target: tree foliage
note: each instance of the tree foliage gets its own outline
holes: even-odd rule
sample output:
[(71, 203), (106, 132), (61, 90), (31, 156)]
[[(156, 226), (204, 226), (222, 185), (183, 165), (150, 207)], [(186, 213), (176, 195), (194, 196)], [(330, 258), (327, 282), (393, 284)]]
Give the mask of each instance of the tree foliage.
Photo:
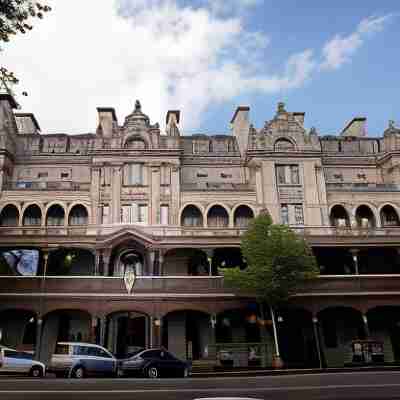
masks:
[(290, 295), (294, 294), (304, 280), (316, 277), (319, 273), (315, 258), (306, 241), (287, 226), (273, 224), (269, 215), (263, 214), (255, 218), (251, 223), (241, 242), (241, 249), (248, 266), (244, 271), (237, 268), (222, 270), (226, 284), (254, 295), (260, 303), (267, 302), (271, 307), (287, 300)]
[(32, 30), (31, 19), (36, 18), (42, 19), (45, 13), (52, 9), (47, 5), (44, 5), (38, 2), (34, 2), (29, 0), (0, 0), (0, 42), (8, 42), (12, 36), (18, 33), (25, 33)]
[[(19, 33), (25, 34), (33, 28), (31, 21), (36, 18), (42, 19), (45, 13), (50, 11), (51, 7), (45, 4), (28, 0), (0, 0), (0, 52), (2, 49), (1, 43), (9, 42), (13, 36)], [(10, 85), (18, 84), (18, 80), (15, 76), (14, 73), (3, 66), (0, 66), (0, 90), (5, 90), (10, 93), (11, 93)], [(26, 91), (22, 94), (26, 95)]]

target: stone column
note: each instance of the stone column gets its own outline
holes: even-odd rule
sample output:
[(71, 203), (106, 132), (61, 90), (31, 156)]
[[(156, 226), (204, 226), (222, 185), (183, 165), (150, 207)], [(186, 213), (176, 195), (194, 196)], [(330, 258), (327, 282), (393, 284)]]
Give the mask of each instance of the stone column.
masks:
[(216, 345), (215, 347), (216, 341), (216, 332), (217, 314), (213, 313), (210, 317), (210, 327), (209, 340), (209, 344), (207, 348), (207, 353), (209, 354), (205, 354), (205, 357), (210, 359), (211, 360), (216, 360)]
[(41, 315), (39, 315), (37, 319), (36, 332), (36, 338), (35, 351), (34, 356), (35, 360), (39, 360), (40, 359), (41, 343), (42, 333), (43, 321)]
[(350, 249), (350, 252), (352, 255), (353, 260), (355, 269), (355, 274), (358, 275), (359, 275), (359, 260), (358, 256), (359, 252), (359, 249)]
[(104, 347), (106, 347), (107, 343), (106, 342), (106, 318), (105, 316), (101, 316), (99, 320), (99, 344)]
[(111, 168), (111, 197), (111, 221), (113, 224), (121, 222), (121, 195), (122, 177), (122, 173), (123, 165), (118, 165)]
[(149, 249), (147, 254), (147, 258), (146, 267), (144, 273), (144, 275), (148, 275), (153, 276), (154, 274), (155, 255), (156, 251), (153, 249)]
[(214, 251), (214, 249), (212, 249), (206, 248), (208, 249), (204, 249), (204, 251), (207, 255), (208, 267), (208, 275), (211, 276), (213, 275), (212, 266), (212, 259)]
[(150, 165), (151, 177), (151, 191), (150, 195), (151, 201), (149, 213), (149, 225), (155, 225), (160, 224), (160, 191), (161, 187), (160, 186), (161, 182), (160, 177), (160, 166), (161, 165), (157, 164)]
[(98, 342), (96, 332), (98, 325), (98, 318), (96, 315), (92, 315), (91, 319), (90, 334), (89, 332), (90, 339), (89, 337), (90, 343), (96, 343)]
[(171, 183), (170, 187), (171, 193), (171, 206), (169, 211), (170, 215), (170, 225), (180, 225), (179, 217), (180, 203), (180, 169), (179, 165), (174, 164), (171, 168)]
[(370, 336), (370, 331), (368, 321), (367, 315), (366, 314), (362, 314), (362, 318), (364, 327), (364, 331), (366, 339), (368, 339)]
[(91, 189), (92, 211), (92, 219), (91, 223), (98, 225), (101, 223), (101, 216), (99, 212), (100, 189), (100, 170), (101, 170), (99, 166), (96, 166), (92, 168), (91, 184)]
[(103, 276), (109, 276), (110, 268), (111, 251), (111, 249), (103, 249), (102, 252), (102, 260)]
[(162, 318), (163, 317), (157, 316), (153, 318), (153, 325), (152, 329), (154, 334), (153, 339), (153, 346), (156, 347), (160, 347), (161, 345), (161, 343), (162, 321), (163, 323)]

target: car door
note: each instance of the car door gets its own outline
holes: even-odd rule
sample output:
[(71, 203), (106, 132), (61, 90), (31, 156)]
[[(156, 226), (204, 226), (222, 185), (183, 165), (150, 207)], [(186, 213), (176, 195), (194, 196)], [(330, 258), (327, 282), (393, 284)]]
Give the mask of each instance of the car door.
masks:
[(103, 349), (99, 348), (96, 348), (97, 352), (97, 361), (99, 365), (99, 370), (101, 374), (106, 375), (112, 375), (116, 370), (116, 361), (114, 357), (109, 353)]
[(18, 362), (17, 353), (15, 350), (4, 349), (4, 354), (2, 372), (19, 373), (21, 368)]
[(168, 371), (169, 376), (180, 376), (183, 374), (183, 370), (184, 368), (183, 363), (167, 351), (162, 351), (161, 356), (164, 361), (165, 365)]

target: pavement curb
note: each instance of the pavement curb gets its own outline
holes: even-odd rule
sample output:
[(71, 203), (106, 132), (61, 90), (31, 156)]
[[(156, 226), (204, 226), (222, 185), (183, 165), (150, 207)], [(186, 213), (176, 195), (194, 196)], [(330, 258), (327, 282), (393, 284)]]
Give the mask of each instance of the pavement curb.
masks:
[(342, 368), (307, 369), (289, 369), (267, 370), (252, 370), (230, 371), (221, 371), (199, 372), (193, 372), (190, 376), (199, 378), (208, 377), (251, 376), (272, 376), (293, 375), (318, 374), (341, 373), (364, 372), (375, 372), (396, 371), (400, 371), (400, 366), (390, 366), (384, 367), (372, 367)]

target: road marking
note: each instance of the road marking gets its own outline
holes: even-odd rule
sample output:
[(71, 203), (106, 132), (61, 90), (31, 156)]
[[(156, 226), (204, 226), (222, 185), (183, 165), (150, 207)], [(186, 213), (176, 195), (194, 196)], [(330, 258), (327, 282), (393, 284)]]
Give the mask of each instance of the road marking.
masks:
[(0, 391), (0, 394), (76, 394), (80, 393), (83, 394), (122, 394), (159, 393), (194, 393), (205, 393), (248, 392), (246, 393), (273, 391), (296, 391), (321, 390), (354, 389), (380, 388), (391, 387), (400, 387), (400, 384), (350, 384), (348, 385), (337, 385), (315, 386), (276, 387), (244, 388), (217, 388), (213, 389), (209, 388), (205, 389), (200, 388), (182, 389), (152, 389), (116, 390), (4, 390)]

